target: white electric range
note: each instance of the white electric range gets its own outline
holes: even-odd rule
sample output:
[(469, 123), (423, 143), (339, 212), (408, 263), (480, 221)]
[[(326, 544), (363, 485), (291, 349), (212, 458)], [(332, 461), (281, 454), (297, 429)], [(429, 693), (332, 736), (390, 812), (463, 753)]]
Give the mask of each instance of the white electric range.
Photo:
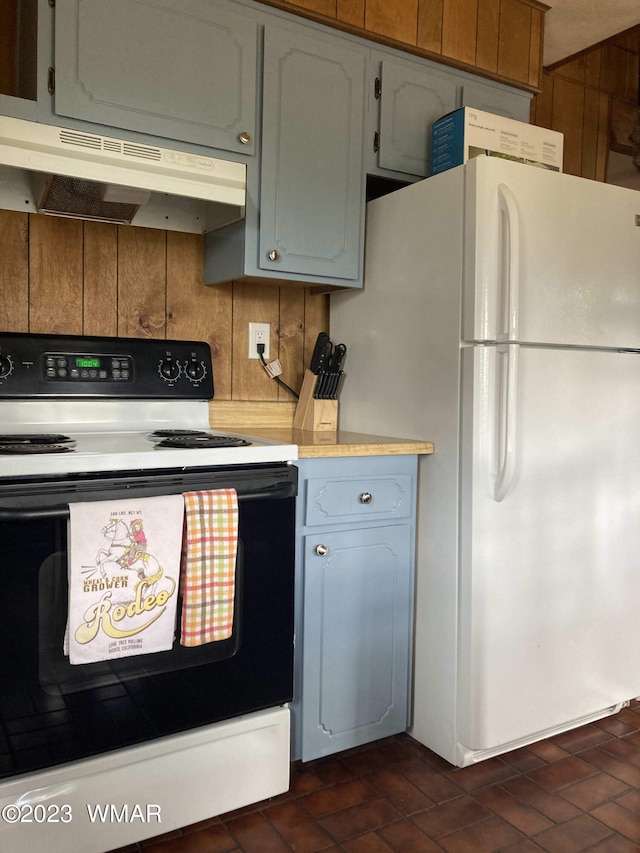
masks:
[[(80, 845), (88, 853), (102, 853), (287, 791), (289, 780), (289, 708), (293, 694), (294, 554), (295, 500), (297, 491), (296, 446), (223, 433), (209, 428), (209, 403), (214, 391), (210, 348), (202, 342), (0, 334), (0, 649), (0, 849), (20, 853), (41, 849), (61, 853)], [(73, 503), (136, 499), (229, 487), (237, 491), (239, 515), (237, 585), (232, 637), (191, 649), (179, 644), (179, 619), (171, 650), (78, 666), (71, 665), (63, 650), (68, 608), (67, 567), (69, 508)], [(143, 814), (144, 820), (95, 820), (98, 804), (113, 805), (112, 815)]]

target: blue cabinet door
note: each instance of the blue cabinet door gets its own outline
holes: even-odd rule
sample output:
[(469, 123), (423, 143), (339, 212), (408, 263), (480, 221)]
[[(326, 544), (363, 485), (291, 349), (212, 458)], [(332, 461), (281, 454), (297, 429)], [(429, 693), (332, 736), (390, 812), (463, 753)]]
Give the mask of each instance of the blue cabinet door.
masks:
[(263, 94), (263, 110), (258, 267), (272, 277), (284, 273), (355, 281), (361, 276), (364, 212), (362, 153), (364, 104), (365, 51), (341, 39), (309, 34), (303, 29), (267, 24), (265, 28)]
[(485, 83), (477, 81), (467, 81), (461, 87), (461, 101), (460, 106), (468, 106), (476, 109), (495, 114), (519, 121), (528, 123), (530, 119), (530, 108), (531, 94), (526, 92), (516, 90), (500, 84)]
[(431, 127), (433, 122), (456, 107), (458, 81), (455, 75), (416, 63), (408, 63), (384, 59), (380, 65), (380, 130), (378, 164), (379, 168), (419, 176), (430, 175)]
[(341, 532), (321, 532), (307, 535), (304, 540), (304, 641), (302, 669), (302, 760), (308, 760), (403, 731), (407, 728), (410, 655), (412, 583), (411, 525), (396, 524)]
[(529, 121), (530, 94), (506, 85), (478, 78), (466, 72), (440, 67), (427, 60), (406, 60), (379, 53), (373, 54), (369, 78), (369, 125), (367, 147), (367, 168), (370, 173), (400, 179), (405, 175), (407, 180), (430, 175), (431, 156), (431, 128), (434, 121), (461, 106), (470, 106), (525, 122)]
[(226, 6), (198, 0), (68, 0), (56, 5), (55, 46), (56, 79), (55, 112), (60, 115), (245, 154), (253, 153), (255, 143), (258, 24), (255, 17), (231, 10)]

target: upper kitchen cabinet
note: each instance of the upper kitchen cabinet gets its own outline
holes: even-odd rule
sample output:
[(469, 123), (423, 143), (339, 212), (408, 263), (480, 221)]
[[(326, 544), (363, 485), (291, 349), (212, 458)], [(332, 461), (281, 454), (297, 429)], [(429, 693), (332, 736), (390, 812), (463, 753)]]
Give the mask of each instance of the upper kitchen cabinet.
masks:
[(362, 151), (365, 56), (353, 46), (339, 41), (307, 36), (285, 29), (266, 26), (263, 97), (262, 160), (259, 267), (277, 276), (282, 271), (347, 279), (358, 279), (361, 241)]
[(262, 122), (259, 187), (249, 175), (246, 221), (208, 235), (205, 281), (210, 284), (241, 278), (300, 282), (325, 286), (361, 286), (364, 225), (364, 174), (362, 152), (367, 49), (345, 39), (282, 21), (265, 24), (262, 105)]
[(465, 80), (460, 88), (460, 107), (467, 106), (487, 112), (504, 116), (518, 121), (529, 122), (531, 94), (523, 91), (514, 89), (498, 83), (482, 82), (478, 80)]
[[(0, 114), (22, 119), (37, 120), (38, 72), (41, 58), (38, 49), (38, 32), (39, 10), (38, 0), (1, 0), (0, 5)], [(42, 64), (45, 69), (49, 66), (47, 57)]]
[(205, 0), (86, 0), (66, 0), (55, 5), (55, 114), (243, 154), (255, 152), (257, 58), (259, 26), (256, 16)]
[(388, 171), (423, 177), (429, 175), (431, 125), (437, 118), (456, 108), (457, 90), (457, 79), (451, 74), (417, 62), (404, 62), (390, 57), (373, 61), (374, 76), (370, 80), (369, 103), (373, 121), (367, 142), (369, 172), (373, 174)]
[(431, 141), (431, 126), (436, 119), (462, 106), (471, 106), (522, 121), (529, 121), (530, 94), (500, 83), (481, 79), (460, 71), (442, 68), (427, 60), (404, 60), (392, 55), (378, 52), (373, 55), (369, 73), (368, 111), (368, 128), (366, 152), (368, 173), (403, 180), (415, 180), (430, 175)]

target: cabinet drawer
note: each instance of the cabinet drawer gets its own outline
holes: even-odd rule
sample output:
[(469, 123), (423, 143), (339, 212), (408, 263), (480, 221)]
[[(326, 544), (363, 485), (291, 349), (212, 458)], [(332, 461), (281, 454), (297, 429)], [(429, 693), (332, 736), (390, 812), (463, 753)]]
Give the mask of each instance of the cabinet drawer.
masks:
[(310, 478), (306, 484), (306, 504), (305, 525), (320, 525), (371, 520), (382, 520), (408, 518), (412, 512), (412, 479), (409, 475), (379, 476), (366, 475), (358, 477), (336, 477)]

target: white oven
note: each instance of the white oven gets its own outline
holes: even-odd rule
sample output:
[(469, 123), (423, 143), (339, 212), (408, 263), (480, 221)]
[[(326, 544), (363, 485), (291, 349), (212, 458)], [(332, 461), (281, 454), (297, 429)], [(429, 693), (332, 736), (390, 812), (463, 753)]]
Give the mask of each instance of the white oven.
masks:
[[(0, 334), (0, 782), (0, 849), (18, 853), (42, 849), (62, 853), (77, 846), (100, 853), (284, 792), (289, 784), (289, 703), (293, 689), (293, 599), (295, 498), (297, 487), (297, 447), (226, 435), (209, 428), (208, 401), (213, 394), (212, 360), (207, 344), (191, 342)], [(68, 566), (70, 506), (90, 502), (132, 500), (232, 488), (237, 496), (238, 518), (233, 628), (229, 637), (192, 648), (180, 644), (180, 618), (176, 618), (174, 643), (166, 650), (77, 665), (64, 653), (69, 595)]]

